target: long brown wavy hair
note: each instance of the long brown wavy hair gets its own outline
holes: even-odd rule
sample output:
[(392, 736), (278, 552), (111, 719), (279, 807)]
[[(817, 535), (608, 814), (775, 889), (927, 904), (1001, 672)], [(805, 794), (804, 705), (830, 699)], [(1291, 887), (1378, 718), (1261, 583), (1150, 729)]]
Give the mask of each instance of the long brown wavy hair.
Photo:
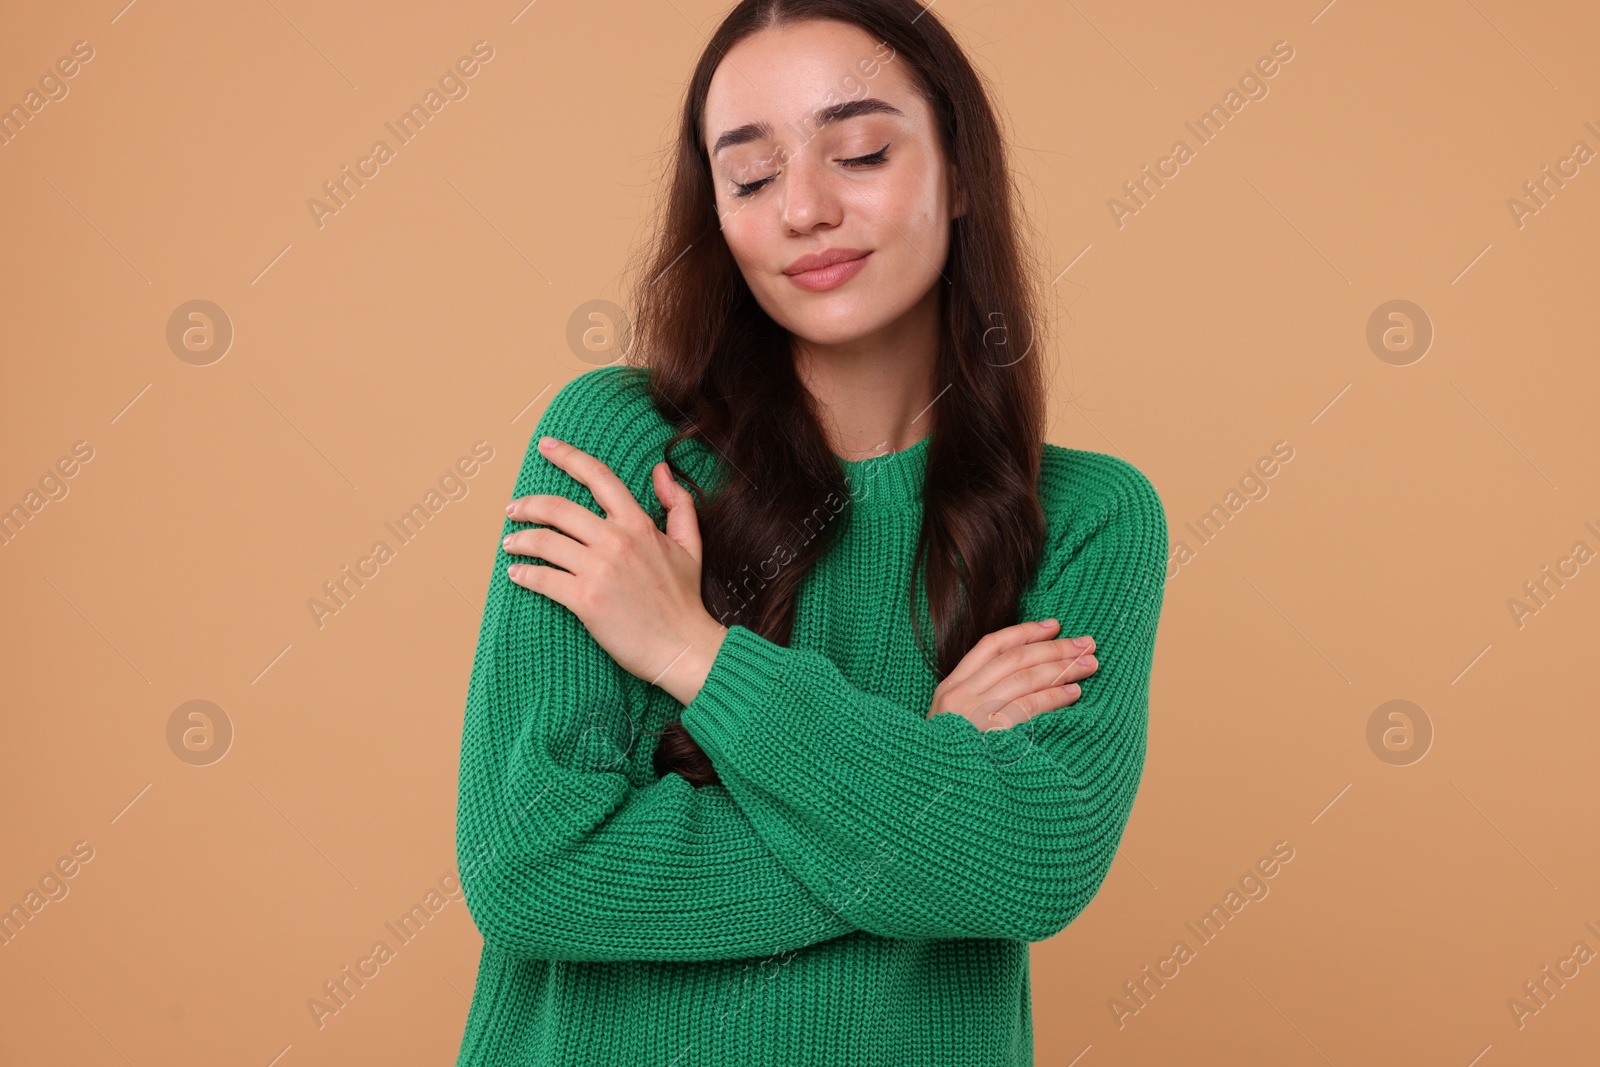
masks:
[[(851, 497), (811, 395), (797, 376), (788, 333), (761, 309), (722, 236), (702, 126), (708, 87), (719, 62), (736, 42), (763, 29), (817, 18), (853, 24), (872, 36), (889, 62), (901, 63), (936, 118), (942, 149), (965, 193), (966, 213), (952, 220), (948, 257), (940, 283), (940, 324), (921, 526), (907, 599), (916, 645), (937, 677), (946, 677), (982, 635), (1016, 622), (1017, 603), (1039, 563), (1046, 521), (1036, 490), (1046, 420), (1038, 264), (1022, 237), (1026, 228), (1000, 128), (983, 81), (938, 17), (916, 0), (742, 0), (721, 23), (698, 59), (686, 96), (665, 182), (666, 196), (634, 282), (634, 364), (648, 367), (652, 403), (677, 429), (662, 457), (694, 495), (703, 542), (702, 593), (707, 610), (725, 626), (741, 625), (782, 646), (789, 643), (798, 586), (840, 528), (822, 501)], [(697, 786), (720, 781), (709, 759), (678, 721), (666, 723), (653, 759), (657, 774), (677, 773)], [(671, 458), (674, 446), (694, 437), (719, 454), (720, 489), (712, 497)], [(920, 625), (915, 589), (920, 579), (936, 638)], [(784, 562), (770, 578), (760, 568), (776, 551)]]

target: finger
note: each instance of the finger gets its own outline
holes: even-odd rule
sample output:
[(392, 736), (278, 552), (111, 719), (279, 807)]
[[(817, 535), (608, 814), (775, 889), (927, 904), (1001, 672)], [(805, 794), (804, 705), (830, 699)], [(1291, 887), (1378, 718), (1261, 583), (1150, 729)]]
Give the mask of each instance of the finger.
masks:
[(1012, 706), (1020, 706), (1022, 712), (1016, 718), (1016, 725), (1020, 725), (1044, 713), (1066, 707), (1077, 701), (1081, 694), (1081, 688), (1077, 682), (1042, 690), (1018, 699)]
[(1034, 621), (1022, 622), (984, 635), (965, 655), (944, 681), (954, 684), (962, 682), (989, 663), (994, 657), (1010, 649), (1045, 640), (1053, 636), (1060, 623), (1051, 619), (1046, 626)]
[(1076, 681), (1031, 695), (1033, 696), (1025, 699), (1037, 706), (1034, 716), (1069, 706), (1078, 701), (1082, 692), (1081, 687)]
[(1004, 701), (996, 700), (985, 702), (984, 707), (990, 709), (982, 718), (980, 728), (985, 730), (1008, 729), (1026, 722), (1041, 710), (1036, 694), (1031, 693), (1017, 699)]
[(540, 524), (557, 528), (570, 537), (584, 545), (593, 545), (601, 535), (607, 521), (588, 508), (572, 500), (558, 495), (540, 494), (517, 498), (508, 509), (508, 514), (514, 521)]
[(702, 542), (692, 495), (673, 478), (669, 466), (664, 462), (659, 462), (652, 471), (655, 491), (659, 500), (667, 509), (665, 532), (668, 537), (684, 548), (697, 564), (702, 561)]
[(1081, 694), (1081, 689), (1075, 682), (1032, 693), (1008, 702), (1001, 708), (991, 712), (985, 717), (986, 723), (981, 729), (1007, 729), (1024, 724), (1040, 714), (1068, 706), (1076, 701)]
[(603, 461), (571, 444), (545, 436), (538, 444), (543, 455), (588, 488), (609, 519), (645, 513), (629, 489)]
[(1046, 663), (1056, 664), (1057, 669), (1064, 669), (1081, 655), (1087, 654), (1085, 649), (1078, 646), (1070, 639), (1042, 641), (1009, 649), (975, 670), (964, 682), (980, 691), (998, 685), (1002, 680), (1018, 671)]
[(510, 580), (519, 586), (544, 595), (570, 609), (573, 597), (579, 588), (579, 580), (564, 571), (551, 567), (528, 564), (510, 564), (507, 571)]
[(981, 688), (994, 685), (1004, 678), (1018, 671), (1044, 663), (1053, 663), (1064, 666), (1085, 652), (1070, 639), (1060, 638), (1035, 642), (1006, 650), (973, 672), (965, 684)]
[(990, 707), (986, 704), (988, 710), (975, 720), (980, 730), (984, 731), (1008, 729), (1025, 720), (1024, 709), (1019, 705), (1011, 701), (998, 702), (999, 707)]
[(1098, 666), (1093, 656), (1086, 656), (1066, 664), (1055, 662), (1040, 664), (1004, 677), (986, 690), (979, 690), (984, 701), (1011, 701), (1080, 681), (1093, 673)]
[(502, 547), (509, 553), (537, 558), (550, 562), (570, 573), (576, 575), (583, 573), (585, 560), (590, 551), (586, 546), (556, 530), (542, 527), (537, 529), (518, 531), (508, 535), (502, 540)]

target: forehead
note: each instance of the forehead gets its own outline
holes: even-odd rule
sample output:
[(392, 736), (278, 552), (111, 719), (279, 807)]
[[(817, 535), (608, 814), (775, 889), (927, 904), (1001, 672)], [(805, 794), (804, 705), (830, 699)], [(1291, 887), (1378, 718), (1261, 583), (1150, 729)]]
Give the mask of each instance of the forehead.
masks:
[(924, 113), (921, 100), (908, 79), (903, 60), (896, 60), (893, 50), (857, 26), (830, 20), (810, 20), (800, 23), (764, 29), (738, 42), (721, 60), (708, 86), (702, 141), (708, 150), (720, 133), (748, 123), (768, 123), (778, 140), (788, 140), (797, 130), (809, 129), (808, 118), (820, 107), (869, 96), (879, 98), (902, 110), (907, 120), (918, 121)]

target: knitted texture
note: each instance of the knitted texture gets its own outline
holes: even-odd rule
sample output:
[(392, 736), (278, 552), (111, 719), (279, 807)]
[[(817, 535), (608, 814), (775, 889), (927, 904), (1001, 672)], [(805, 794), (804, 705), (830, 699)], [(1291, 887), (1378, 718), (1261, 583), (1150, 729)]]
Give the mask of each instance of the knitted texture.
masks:
[[(1161, 499), (1140, 470), (1114, 456), (1044, 444), (1039, 490), (1049, 523), (1043, 559), (1019, 606), (1018, 621), (1059, 618), (1062, 636), (1093, 635), (1099, 664), (1074, 703), (1008, 730), (981, 731), (959, 714), (926, 717), (938, 680), (913, 645), (908, 589), (928, 451), (927, 437), (904, 451), (842, 465), (850, 496), (823, 504), (797, 534), (808, 538), (839, 522), (838, 540), (800, 585), (791, 644), (782, 647), (737, 624), (730, 628), (701, 691), (688, 706), (619, 667), (564, 605), (511, 582), (506, 566), (535, 558), (497, 551), (468, 689), (460, 763), (457, 850), (466, 901), (485, 942), (458, 1061), (460, 1067), (779, 1065), (786, 1067), (1009, 1067), (1033, 1063), (1028, 943), (1053, 937), (1083, 911), (1109, 872), (1143, 772), (1153, 652), (1166, 577), (1168, 530)], [(548, 433), (601, 458), (662, 528), (665, 514), (649, 478), (673, 429), (650, 404), (641, 369), (613, 365), (583, 373), (562, 388), (541, 417), (512, 494), (559, 494), (603, 514), (589, 490), (537, 452), (536, 439)], [(696, 789), (676, 774), (654, 777), (652, 731), (678, 718), (716, 765), (722, 784)], [(716, 488), (716, 455), (695, 441), (674, 454), (704, 487)], [(790, 557), (778, 552), (744, 577), (752, 588)], [(503, 534), (533, 527), (507, 519)]]

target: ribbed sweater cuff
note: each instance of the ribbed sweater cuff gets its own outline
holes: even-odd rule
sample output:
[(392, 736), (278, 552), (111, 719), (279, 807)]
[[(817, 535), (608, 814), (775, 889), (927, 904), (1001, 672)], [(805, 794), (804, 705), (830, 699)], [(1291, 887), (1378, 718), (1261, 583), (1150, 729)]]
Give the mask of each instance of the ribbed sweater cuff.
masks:
[(773, 707), (771, 696), (777, 683), (787, 650), (739, 625), (729, 627), (702, 688), (680, 714), (680, 722), (713, 761), (721, 754), (732, 756), (747, 728), (762, 729), (761, 716)]

